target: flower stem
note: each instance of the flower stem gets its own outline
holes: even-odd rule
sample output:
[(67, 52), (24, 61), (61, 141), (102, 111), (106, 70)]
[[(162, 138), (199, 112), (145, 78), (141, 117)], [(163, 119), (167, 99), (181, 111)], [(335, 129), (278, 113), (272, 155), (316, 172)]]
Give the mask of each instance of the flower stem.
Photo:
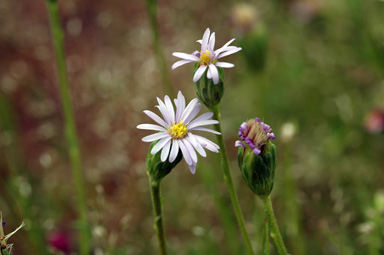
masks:
[(158, 241), (158, 243), (160, 251), (160, 255), (165, 255), (167, 254), (166, 245), (165, 233), (163, 224), (162, 211), (161, 199), (160, 190), (160, 182), (155, 181), (150, 177), (149, 183), (150, 185), (152, 203), (154, 216), (155, 218), (155, 222), (154, 226), (156, 233)]
[(168, 66), (166, 62), (163, 48), (161, 42), (158, 29), (157, 14), (157, 0), (146, 0), (150, 26), (152, 32), (153, 44), (155, 51), (158, 65), (160, 69), (161, 76), (164, 90), (171, 98), (175, 97), (175, 93), (171, 83), (170, 75), (168, 70)]
[(46, 0), (49, 13), (49, 18), (54, 49), (56, 56), (60, 92), (65, 124), (65, 133), (67, 141), (71, 166), (74, 179), (77, 198), (77, 208), (79, 216), (80, 228), (79, 244), (80, 248), (80, 255), (90, 255), (90, 241), (89, 228), (87, 220), (87, 211), (83, 177), (80, 152), (75, 124), (71, 102), (65, 60), (64, 47), (63, 43), (64, 35), (63, 31), (61, 27), (58, 9), (58, 4), (57, 0)]
[[(235, 214), (241, 231), (243, 237), (249, 254), (253, 254), (253, 252), (249, 236), (245, 227), (244, 219), (235, 190), (230, 171), (228, 159), (224, 142), (223, 135), (216, 135), (217, 140), (220, 147), (219, 153), (220, 155), (222, 168), (224, 173), (224, 179), (227, 185)], [(214, 114), (213, 118), (219, 121), (219, 123), (214, 125), (214, 129), (222, 134), (220, 119), (219, 104), (211, 108)]]
[(274, 241), (277, 248), (279, 254), (282, 255), (286, 255), (288, 254), (286, 249), (281, 235), (274, 214), (273, 210), (272, 203), (270, 196), (264, 196), (266, 197), (261, 197), (265, 207), (265, 212), (270, 225), (271, 231), (271, 235)]

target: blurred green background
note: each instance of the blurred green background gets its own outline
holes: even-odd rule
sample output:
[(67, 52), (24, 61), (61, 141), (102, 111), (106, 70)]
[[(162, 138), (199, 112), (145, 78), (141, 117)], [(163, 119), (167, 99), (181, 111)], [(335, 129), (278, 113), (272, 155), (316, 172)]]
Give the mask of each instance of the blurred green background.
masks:
[[(235, 68), (226, 70), (226, 90), (221, 105), (223, 132), (231, 160), (233, 174), (243, 212), (256, 254), (260, 254), (264, 221), (263, 207), (244, 183), (238, 170), (234, 145), (239, 125), (249, 118), (260, 117), (274, 129), (279, 158), (274, 189), (272, 193), (278, 223), (291, 254), (362, 254), (377, 255), (384, 253), (384, 2), (376, 0), (321, 0), (195, 1), (158, 1), (158, 29), (172, 86), (175, 91), (182, 90), (188, 102), (195, 97), (192, 80), (193, 65), (186, 65), (171, 72), (171, 66), (177, 59), (171, 55), (174, 51), (192, 52), (201, 46), (194, 41), (200, 38), (207, 27), (216, 33), (216, 47), (220, 47), (233, 37), (238, 38), (233, 44), (244, 49), (240, 52), (224, 60), (236, 64)], [(165, 95), (160, 69), (155, 54), (145, 1), (67, 0), (59, 2), (62, 25), (65, 32), (66, 59), (86, 182), (87, 200), (92, 231), (94, 254), (127, 254), (138, 255), (157, 254), (157, 249), (145, 161), (149, 145), (140, 141), (148, 132), (135, 129), (138, 124), (151, 122), (142, 112), (146, 109), (155, 111), (156, 98)], [(39, 250), (49, 246), (52, 254), (72, 254), (77, 251), (75, 193), (67, 153), (54, 53), (52, 47), (47, 10), (43, 0), (2, 0), (0, 5), (0, 210), (6, 223), (5, 232), (10, 233), (25, 219), (27, 226), (9, 240), (14, 243), (14, 254), (39, 254)], [(245, 254), (245, 248), (235, 219), (219, 165), (218, 155), (210, 152), (207, 158), (199, 158), (196, 175), (192, 175), (184, 163), (180, 163), (162, 182), (164, 220), (170, 254), (196, 255), (207, 254)]]

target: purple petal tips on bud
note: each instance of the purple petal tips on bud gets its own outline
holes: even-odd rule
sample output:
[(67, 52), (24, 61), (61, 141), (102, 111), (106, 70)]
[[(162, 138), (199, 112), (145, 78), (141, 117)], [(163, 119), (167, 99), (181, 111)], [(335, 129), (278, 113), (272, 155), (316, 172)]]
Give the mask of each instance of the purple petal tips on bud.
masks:
[(235, 143), (235, 147), (241, 147), (245, 149), (245, 144), (244, 146), (243, 142), (239, 141), (238, 139)]
[(6, 224), (6, 222), (4, 220), (2, 223), (3, 228)]
[(264, 144), (267, 144), (269, 139), (275, 139), (275, 136), (270, 126), (261, 121), (257, 116), (255, 119), (248, 120), (247, 122), (243, 122), (240, 126), (238, 134), (241, 139), (247, 144), (256, 155), (258, 155), (262, 152)]
[(262, 151), (258, 148), (254, 148), (256, 149), (253, 149), (253, 152), (256, 154), (254, 155), (259, 155), (261, 152)]

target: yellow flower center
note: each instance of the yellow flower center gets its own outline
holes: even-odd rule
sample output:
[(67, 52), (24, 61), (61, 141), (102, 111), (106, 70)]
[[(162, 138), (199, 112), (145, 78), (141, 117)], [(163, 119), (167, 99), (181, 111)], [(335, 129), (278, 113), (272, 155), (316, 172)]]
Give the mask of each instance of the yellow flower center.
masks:
[(208, 65), (212, 62), (210, 58), (211, 55), (210, 54), (208, 50), (205, 51), (207, 52), (203, 52), (200, 57), (201, 60), (200, 64), (203, 65)]
[(180, 122), (175, 124), (170, 127), (169, 126), (168, 133), (173, 137), (171, 138), (177, 139), (181, 139), (185, 137), (187, 135), (188, 131), (186, 125), (183, 124), (182, 121)]

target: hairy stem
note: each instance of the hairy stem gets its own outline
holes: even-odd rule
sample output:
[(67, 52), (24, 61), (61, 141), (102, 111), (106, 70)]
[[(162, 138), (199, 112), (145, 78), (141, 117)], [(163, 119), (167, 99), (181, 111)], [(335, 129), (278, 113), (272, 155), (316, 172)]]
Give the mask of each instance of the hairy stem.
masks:
[[(239, 203), (232, 179), (229, 167), (229, 163), (224, 142), (223, 135), (216, 135), (217, 141), (220, 148), (219, 152), (221, 160), (221, 163), (224, 175), (224, 179), (227, 185), (227, 186), (233, 207), (240, 229), (247, 248), (248, 254), (253, 254), (253, 250), (251, 244), (247, 231), (245, 227), (244, 219)], [(220, 122), (220, 118), (219, 105), (212, 108), (214, 114), (213, 118), (219, 121), (219, 124), (214, 125), (214, 129), (222, 134), (221, 126)]]
[(285, 247), (284, 242), (280, 233), (276, 220), (273, 210), (272, 203), (270, 196), (264, 196), (266, 197), (261, 197), (265, 207), (265, 212), (270, 225), (271, 231), (271, 235), (274, 241), (277, 248), (279, 254), (282, 255), (288, 255), (287, 251)]
[(154, 227), (156, 232), (158, 243), (160, 251), (160, 255), (166, 255), (167, 253), (166, 246), (165, 229), (164, 231), (162, 212), (161, 196), (160, 191), (160, 182), (154, 181), (150, 176), (150, 185), (151, 195), (153, 210), (155, 221)]

